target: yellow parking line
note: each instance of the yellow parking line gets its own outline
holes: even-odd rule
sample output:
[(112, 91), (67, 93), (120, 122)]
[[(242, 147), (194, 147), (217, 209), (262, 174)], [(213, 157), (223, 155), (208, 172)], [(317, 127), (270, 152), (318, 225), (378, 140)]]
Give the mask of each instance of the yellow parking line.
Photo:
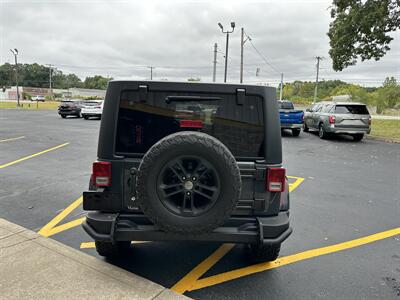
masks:
[[(194, 290), (193, 289), (199, 278), (204, 274), (212, 267), (227, 253), (234, 247), (234, 244), (223, 244), (212, 254), (205, 260), (203, 261), (171, 288), (173, 290), (178, 293), (182, 294), (186, 291)], [(289, 192), (291, 192), (297, 188), (305, 179), (301, 177), (291, 176), (286, 177), (297, 180), (293, 183), (289, 183)]]
[(54, 235), (61, 232), (72, 228), (78, 226), (82, 224), (82, 223), (85, 219), (85, 217), (83, 217), (66, 223), (52, 228), (48, 234), (47, 237)]
[(286, 176), (289, 178), (296, 179), (296, 181), (292, 183), (289, 184), (289, 192), (291, 192), (299, 186), (305, 179), (306, 178), (291, 176)]
[(4, 142), (17, 140), (20, 139), (25, 138), (25, 136), (22, 136), (18, 137), (11, 138), (0, 140), (0, 143)]
[(291, 255), (279, 258), (272, 262), (261, 263), (215, 275), (205, 278), (197, 280), (191, 284), (187, 285), (187, 289), (184, 291), (182, 289), (178, 291), (183, 294), (186, 291), (191, 291), (211, 286), (246, 276), (272, 269), (281, 267), (290, 264), (316, 257), (341, 251), (364, 245), (394, 236), (400, 235), (400, 227), (349, 241), (306, 251)]
[(84, 219), (85, 218), (81, 218), (67, 223), (62, 225), (56, 226), (59, 223), (69, 214), (76, 208), (80, 205), (82, 204), (83, 200), (82, 196), (77, 199), (60, 213), (55, 217), (41, 229), (38, 233), (43, 236), (48, 237), (55, 234), (67, 229), (80, 225)]
[(227, 253), (234, 247), (234, 244), (223, 244), (213, 253), (206, 259), (203, 261), (171, 288), (175, 292), (182, 294), (186, 291), (193, 290), (193, 286), (201, 276), (205, 273), (217, 262)]
[[(95, 242), (82, 242), (80, 246), (81, 249), (86, 249), (95, 248)], [(146, 241), (133, 241), (130, 243), (134, 244), (149, 243)]]
[(60, 148), (65, 146), (69, 144), (68, 142), (63, 144), (62, 144), (52, 148), (36, 153), (19, 159), (2, 165), (0, 165), (0, 169), (16, 164), (21, 162), (32, 158), (46, 153)]
[(82, 242), (80, 246), (81, 249), (84, 249), (95, 248), (95, 242)]

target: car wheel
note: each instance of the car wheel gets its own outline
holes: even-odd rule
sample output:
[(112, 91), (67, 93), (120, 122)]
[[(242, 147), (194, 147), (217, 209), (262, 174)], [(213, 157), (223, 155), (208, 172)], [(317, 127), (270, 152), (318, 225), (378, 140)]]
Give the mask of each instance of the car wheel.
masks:
[(252, 261), (257, 263), (264, 262), (273, 261), (277, 259), (279, 255), (281, 244), (274, 245), (254, 244), (249, 244), (248, 247), (248, 252)]
[(86, 115), (83, 115), (83, 117), (86, 121), (87, 120), (90, 118)]
[(305, 124), (307, 123), (303, 123), (303, 131), (305, 132), (309, 132), (309, 129), (307, 125)]
[(116, 258), (123, 255), (127, 254), (129, 249), (131, 245), (131, 241), (118, 241), (113, 244), (112, 242), (96, 241), (95, 242), (96, 251), (97, 251), (99, 255), (106, 257), (112, 258)]
[(292, 129), (292, 134), (295, 138), (296, 137), (300, 135), (300, 129)]
[(363, 139), (364, 135), (365, 134), (354, 134), (353, 137), (354, 141), (361, 141)]
[(66, 118), (66, 115), (62, 114), (61, 115), (62, 118)]
[(324, 129), (323, 126), (323, 124), (320, 124), (319, 127), (319, 135), (320, 139), (327, 139), (328, 135)]
[(138, 170), (136, 186), (138, 203), (146, 216), (161, 229), (168, 232), (198, 234), (211, 231), (224, 223), (229, 217), (235, 208), (241, 191), (241, 181), (240, 172), (235, 159), (226, 146), (212, 136), (200, 132), (182, 131), (165, 137), (150, 148), (143, 158)]

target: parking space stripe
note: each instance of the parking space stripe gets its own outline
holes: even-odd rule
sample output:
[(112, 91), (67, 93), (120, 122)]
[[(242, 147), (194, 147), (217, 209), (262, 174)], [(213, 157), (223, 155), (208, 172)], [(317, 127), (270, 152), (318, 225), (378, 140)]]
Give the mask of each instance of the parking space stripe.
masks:
[(289, 178), (296, 179), (295, 182), (289, 184), (289, 192), (291, 192), (299, 186), (305, 179), (306, 178), (291, 176), (286, 176)]
[(0, 140), (0, 143), (4, 142), (17, 140), (25, 138), (25, 136), (21, 136), (19, 137), (10, 138), (6, 139)]
[[(43, 236), (48, 237), (55, 234), (67, 229), (77, 226), (81, 224), (84, 218), (82, 218), (66, 223), (62, 225), (56, 226), (59, 223), (69, 214), (76, 208), (80, 205), (82, 204), (83, 200), (82, 196), (81, 196), (72, 203), (42, 228), (38, 233)], [(62, 229), (64, 230), (59, 230)]]
[[(301, 261), (337, 252), (357, 247), (388, 238), (400, 235), (400, 227), (349, 241), (320, 248), (314, 249), (291, 255), (279, 258), (272, 262), (261, 263), (241, 268), (205, 278), (197, 280), (191, 284), (186, 286), (187, 287), (186, 291), (191, 291), (215, 285), (253, 274), (280, 267)], [(178, 291), (181, 293), (186, 292), (182, 289)]]
[(223, 244), (212, 254), (206, 259), (198, 265), (170, 289), (176, 292), (182, 294), (186, 291), (194, 290), (194, 284), (196, 284), (197, 280), (213, 266), (227, 253), (234, 247), (234, 244)]
[(40, 152), (24, 157), (21, 158), (11, 162), (1, 165), (0, 164), (0, 169), (16, 164), (21, 162), (38, 156), (49, 152), (60, 148), (68, 145), (69, 144), (68, 142), (63, 144), (62, 144)]
[[(212, 267), (227, 253), (234, 247), (234, 244), (223, 244), (213, 253), (205, 260), (202, 262), (186, 275), (170, 289), (176, 292), (182, 294), (186, 291), (189, 291), (195, 289), (194, 287), (199, 278), (204, 274)], [(297, 188), (305, 179), (305, 178), (293, 176), (286, 176), (292, 179), (296, 179), (294, 183), (289, 183), (289, 192), (291, 192)]]
[[(95, 248), (95, 242), (82, 242), (80, 246), (81, 249), (88, 249)], [(148, 243), (148, 241), (132, 241), (131, 244), (137, 244)]]
[(95, 248), (95, 242), (82, 242), (80, 246), (81, 249), (84, 249)]

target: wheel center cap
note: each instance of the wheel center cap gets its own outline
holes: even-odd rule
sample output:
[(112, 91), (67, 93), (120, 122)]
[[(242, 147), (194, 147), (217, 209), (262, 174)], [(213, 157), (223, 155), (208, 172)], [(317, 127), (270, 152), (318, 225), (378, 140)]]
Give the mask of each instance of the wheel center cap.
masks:
[(190, 190), (194, 189), (193, 188), (193, 182), (191, 181), (186, 181), (184, 184), (185, 189)]

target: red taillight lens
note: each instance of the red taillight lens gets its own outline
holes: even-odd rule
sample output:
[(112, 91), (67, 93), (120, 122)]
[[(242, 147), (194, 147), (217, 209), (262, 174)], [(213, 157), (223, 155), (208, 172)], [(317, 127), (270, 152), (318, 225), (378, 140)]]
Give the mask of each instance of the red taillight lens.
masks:
[(304, 113), (302, 116), (302, 121), (304, 124)]
[(334, 124), (335, 122), (335, 116), (331, 116), (333, 115), (329, 116), (329, 122), (330, 124)]
[(111, 186), (111, 163), (109, 162), (101, 162), (97, 161), (93, 163), (93, 174), (92, 174), (95, 185), (99, 187), (104, 187)]
[(180, 123), (180, 127), (183, 128), (203, 128), (203, 121), (199, 120), (181, 120)]
[(286, 170), (283, 168), (269, 168), (268, 170), (267, 168), (266, 185), (266, 189), (270, 192), (283, 192), (285, 189), (285, 178)]

